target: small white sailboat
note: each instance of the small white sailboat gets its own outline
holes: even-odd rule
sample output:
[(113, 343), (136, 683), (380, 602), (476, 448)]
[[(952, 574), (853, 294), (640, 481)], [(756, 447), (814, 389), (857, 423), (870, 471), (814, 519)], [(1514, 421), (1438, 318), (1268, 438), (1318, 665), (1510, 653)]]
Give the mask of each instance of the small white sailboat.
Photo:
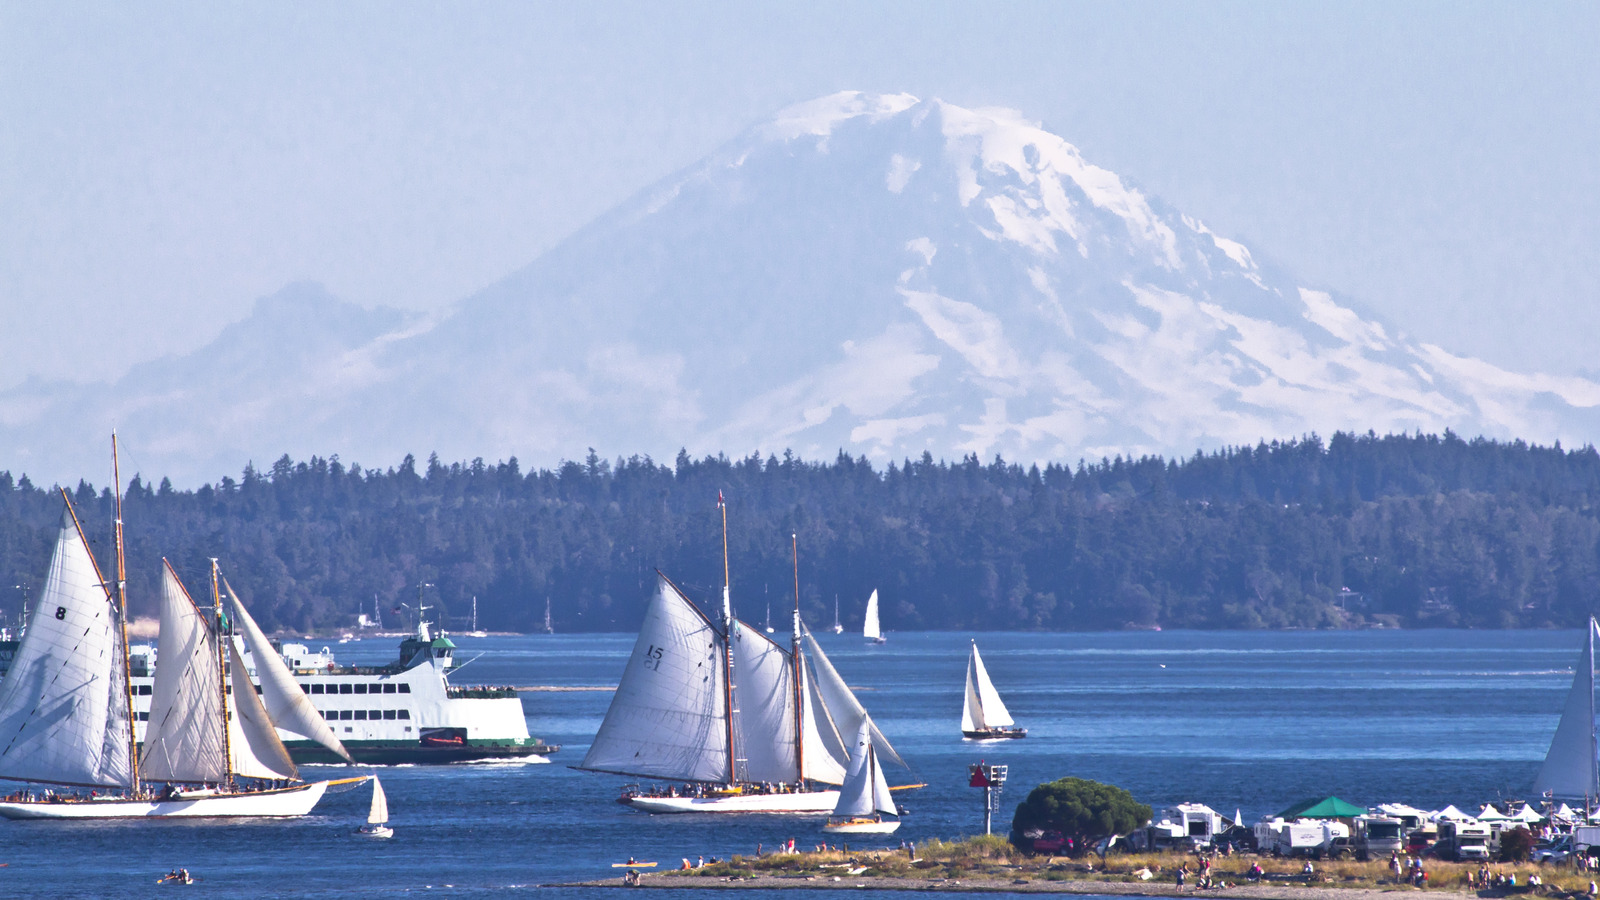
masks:
[(554, 632), (551, 611), (551, 604), (550, 599), (547, 595), (543, 627), (544, 634), (553, 634)]
[(772, 634), (776, 631), (771, 623), (770, 603), (768, 603), (766, 609), (766, 616), (764, 626), (764, 630), (766, 634)]
[(827, 833), (850, 834), (886, 834), (895, 832), (901, 824), (897, 819), (884, 820), (885, 815), (898, 816), (899, 812), (878, 762), (872, 740), (870, 720), (863, 720), (850, 756), (850, 767), (839, 793), (839, 800), (823, 829)]
[(469, 632), (469, 636), (474, 637), (487, 637), (486, 632), (478, 629), (477, 614), (477, 597), (473, 595), (471, 605), (471, 627)]
[(836, 594), (835, 603), (835, 611), (834, 620), (831, 629), (835, 635), (843, 633), (844, 628), (840, 620), (839, 611), (839, 601)]
[(880, 622), (878, 592), (874, 588), (868, 600), (864, 618), (863, 635), (871, 644), (885, 644), (887, 639), (883, 636)]
[(366, 824), (357, 829), (357, 835), (373, 838), (388, 838), (393, 836), (394, 830), (387, 825), (389, 815), (386, 796), (376, 775), (372, 779), (373, 790), (370, 809)]
[(1600, 625), (1593, 616), (1589, 618), (1585, 640), (1569, 695), (1546, 757), (1534, 781), (1533, 790), (1539, 794), (1559, 799), (1600, 797), (1600, 773), (1597, 769), (1597, 750), (1595, 683), (1595, 647)]
[(989, 677), (976, 645), (973, 640), (967, 666), (965, 697), (962, 719), (962, 731), (965, 738), (977, 740), (1012, 739), (1026, 737), (1026, 728), (1017, 727)]

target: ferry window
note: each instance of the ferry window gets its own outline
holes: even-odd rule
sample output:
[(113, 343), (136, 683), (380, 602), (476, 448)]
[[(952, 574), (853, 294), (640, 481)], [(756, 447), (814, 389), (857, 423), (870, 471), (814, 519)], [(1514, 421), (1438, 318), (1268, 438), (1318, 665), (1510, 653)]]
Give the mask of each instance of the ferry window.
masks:
[(346, 726), (343, 728), (344, 732), (348, 733), (352, 732), (353, 729), (349, 726)]
[(354, 694), (367, 694), (367, 685), (363, 683), (354, 685)]
[(311, 685), (301, 684), (300, 686), (303, 692), (303, 693), (307, 694), (311, 693)]
[(262, 687), (258, 684), (254, 685), (254, 689), (257, 696), (262, 694)]
[(348, 710), (342, 710), (339, 714), (339, 719), (347, 721), (352, 720), (353, 716), (352, 711)]
[(409, 714), (409, 710), (405, 709), (399, 709), (398, 712), (398, 718), (404, 720), (409, 720), (410, 716)]
[(339, 684), (339, 693), (344, 694), (349, 694), (353, 693), (353, 686), (348, 683)]
[(384, 694), (392, 694), (396, 693), (396, 686), (392, 683), (387, 683), (382, 686)]
[(232, 694), (232, 685), (230, 684), (225, 686), (224, 693), (230, 695)]
[(324, 694), (324, 685), (320, 683), (314, 683), (309, 686), (311, 694)]
[(411, 732), (411, 727), (406, 725), (404, 730), (407, 734)]
[(383, 718), (386, 720), (394, 720), (397, 716), (395, 710), (383, 710)]
[(138, 721), (149, 721), (149, 712), (139, 712), (138, 715)]
[(369, 693), (378, 694), (383, 692), (383, 684), (371, 684), (369, 687)]
[(153, 685), (138, 685), (138, 695), (148, 696), (152, 694), (153, 689)]
[(383, 717), (381, 710), (371, 710), (369, 714), (369, 719), (374, 721), (381, 720)]
[(354, 720), (367, 720), (367, 710), (354, 710)]
[(326, 719), (336, 719), (337, 717), (336, 713), (328, 710), (318, 710), (321, 716)]
[(410, 685), (407, 683), (402, 683), (398, 685), (400, 693), (410, 693)]

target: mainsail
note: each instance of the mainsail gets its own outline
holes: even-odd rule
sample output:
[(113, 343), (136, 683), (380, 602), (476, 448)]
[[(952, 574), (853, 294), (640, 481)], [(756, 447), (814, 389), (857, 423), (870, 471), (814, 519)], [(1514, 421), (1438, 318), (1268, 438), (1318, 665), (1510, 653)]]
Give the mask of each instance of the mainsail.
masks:
[(989, 678), (974, 640), (971, 647), (966, 678), (966, 693), (962, 721), (962, 730), (968, 732), (992, 728), (1009, 727), (1015, 724)]
[(131, 787), (128, 704), (120, 619), (70, 510), (63, 517), (48, 575), (36, 609), (0, 689), (0, 777), (17, 780), (109, 787)]
[(353, 764), (352, 758), (301, 689), (280, 656), (224, 579), (223, 584), (229, 597), (235, 625), (241, 629), (256, 665), (256, 674), (261, 686), (261, 702), (274, 725), (282, 729), (315, 741)]
[(878, 592), (874, 588), (867, 603), (864, 620), (863, 635), (866, 639), (877, 640), (882, 638), (881, 626), (879, 616), (879, 607)]
[(379, 825), (386, 824), (389, 816), (386, 796), (377, 777), (373, 776), (373, 793), (367, 823), (373, 825)]
[(222, 673), (215, 634), (169, 565), (164, 559), (159, 612), (158, 660), (152, 691), (149, 720), (141, 753), (142, 776), (149, 781), (188, 782), (217, 782), (225, 779), (230, 769), (225, 748)]
[(725, 642), (718, 629), (663, 576), (657, 594), (646, 610), (641, 631), (606, 716), (579, 768), (645, 777), (702, 782), (726, 782), (730, 774), (726, 734), (727, 716), (724, 694)]
[(783, 648), (744, 622), (735, 620), (733, 634), (736, 718), (736, 745), (743, 753), (736, 770), (737, 780), (745, 782), (793, 782), (796, 777), (796, 750), (791, 657)]
[(1597, 774), (1596, 715), (1595, 698), (1595, 653), (1596, 639), (1600, 634), (1600, 624), (1591, 616), (1588, 625), (1585, 644), (1577, 663), (1575, 677), (1560, 720), (1546, 757), (1535, 779), (1533, 788), (1535, 792), (1563, 798), (1600, 798), (1600, 779)]
[(877, 759), (873, 739), (870, 718), (860, 724), (850, 757), (850, 767), (840, 791), (840, 797), (834, 811), (834, 816), (865, 817), (880, 813), (896, 815), (898, 811)]

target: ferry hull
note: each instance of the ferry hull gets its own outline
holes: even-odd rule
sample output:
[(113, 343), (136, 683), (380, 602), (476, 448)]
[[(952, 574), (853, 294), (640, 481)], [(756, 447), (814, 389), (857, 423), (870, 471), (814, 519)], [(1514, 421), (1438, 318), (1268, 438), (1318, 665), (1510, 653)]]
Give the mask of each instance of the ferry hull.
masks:
[[(444, 764), (493, 760), (516, 760), (536, 756), (543, 757), (560, 750), (560, 745), (545, 744), (537, 740), (519, 741), (468, 742), (461, 745), (442, 745), (426, 746), (414, 741), (345, 741), (344, 745), (358, 765)], [(285, 742), (292, 759), (296, 764), (344, 764), (343, 760), (331, 751), (316, 743), (307, 741)]]
[(228, 794), (172, 800), (102, 799), (72, 802), (0, 801), (0, 816), (9, 819), (52, 819), (233, 818), (283, 818), (306, 816), (320, 800), (329, 784), (326, 780), (292, 788), (242, 794)]
[(838, 805), (839, 793), (836, 789), (784, 794), (757, 794), (700, 798), (633, 796), (622, 801), (630, 807), (652, 813), (769, 813), (792, 814), (829, 814)]

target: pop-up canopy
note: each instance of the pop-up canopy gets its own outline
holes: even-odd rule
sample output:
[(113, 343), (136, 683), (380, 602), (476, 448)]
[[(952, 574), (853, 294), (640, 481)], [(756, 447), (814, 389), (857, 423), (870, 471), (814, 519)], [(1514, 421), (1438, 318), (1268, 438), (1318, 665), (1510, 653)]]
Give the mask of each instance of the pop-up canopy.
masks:
[(1311, 799), (1300, 802), (1280, 813), (1277, 817), (1287, 820), (1306, 818), (1328, 819), (1335, 818), (1351, 818), (1367, 814), (1367, 810), (1332, 796), (1319, 799)]

